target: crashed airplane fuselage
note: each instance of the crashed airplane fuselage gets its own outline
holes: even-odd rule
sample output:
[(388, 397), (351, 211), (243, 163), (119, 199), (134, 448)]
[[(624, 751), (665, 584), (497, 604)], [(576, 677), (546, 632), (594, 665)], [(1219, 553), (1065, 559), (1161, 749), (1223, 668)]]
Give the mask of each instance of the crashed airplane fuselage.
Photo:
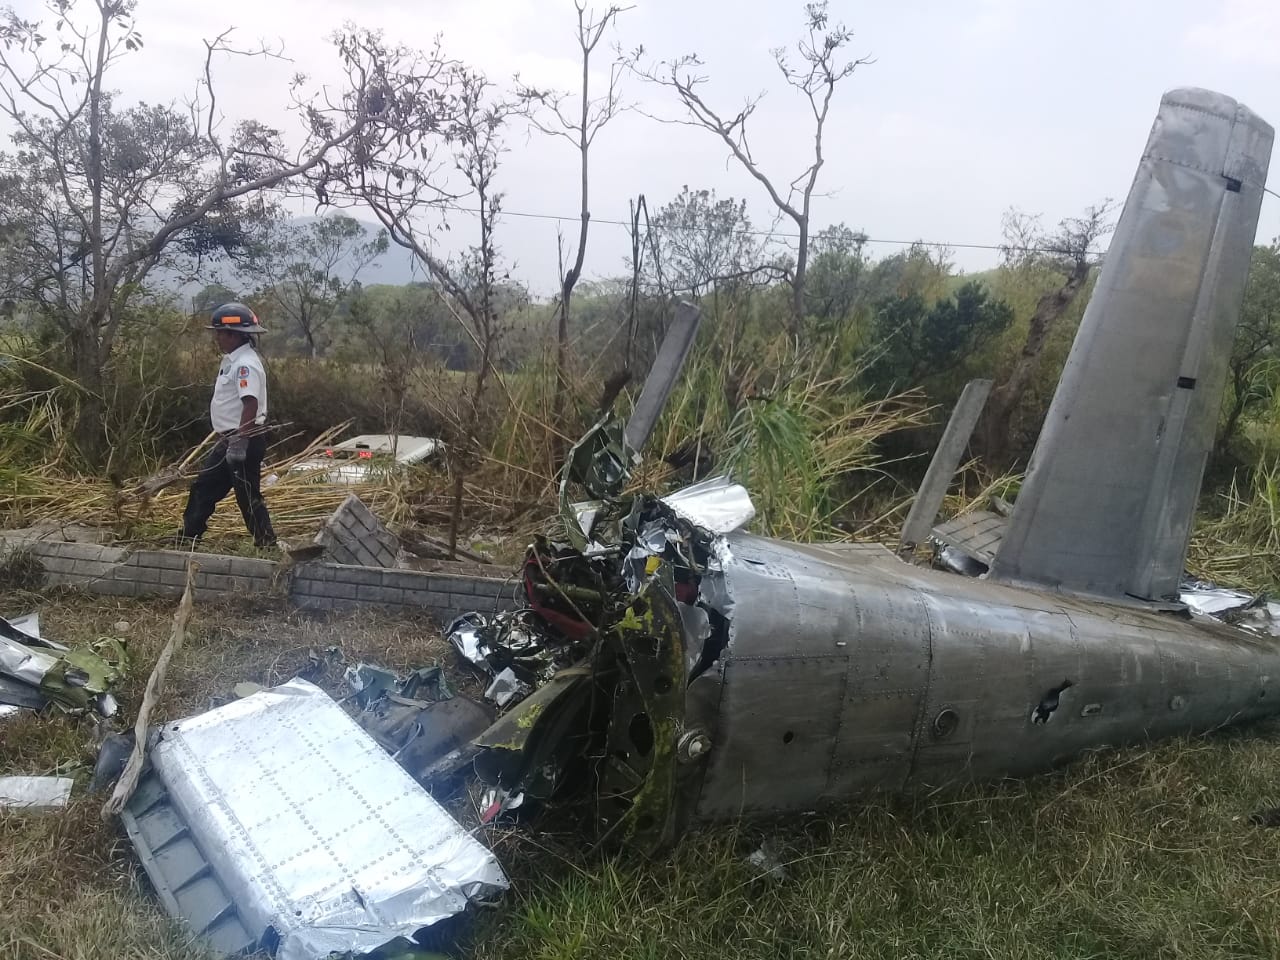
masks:
[(988, 574), (980, 580), (913, 565), (877, 545), (787, 543), (745, 533), (745, 491), (724, 481), (667, 498), (602, 496), (625, 470), (625, 454), (600, 458), (610, 429), (602, 425), (570, 458), (596, 503), (578, 505), (565, 542), (534, 544), (523, 571), (529, 610), (484, 628), (490, 668), (511, 667), (533, 689), (474, 742), (480, 777), (543, 801), (583, 810), (598, 836), (660, 846), (693, 821), (802, 809), (860, 792), (1027, 774), (1047, 769), (1087, 748), (1197, 731), (1280, 711), (1280, 642), (1194, 614), (1176, 599), (1194, 508), (1213, 436), (1272, 144), (1272, 129), (1233, 99), (1188, 88), (1166, 94), (1017, 503)]

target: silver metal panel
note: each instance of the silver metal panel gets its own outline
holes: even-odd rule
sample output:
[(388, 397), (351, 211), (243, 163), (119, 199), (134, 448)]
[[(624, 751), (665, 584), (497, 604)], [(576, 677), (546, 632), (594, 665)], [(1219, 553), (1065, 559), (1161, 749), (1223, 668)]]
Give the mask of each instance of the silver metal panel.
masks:
[(939, 525), (931, 531), (932, 538), (990, 566), (993, 562), (1007, 529), (1008, 520), (998, 514), (986, 511), (973, 511)]
[(713, 534), (726, 534), (745, 526), (757, 515), (754, 506), (746, 489), (725, 476), (717, 476), (680, 489), (661, 498), (662, 502), (671, 507), (678, 515)]
[(938, 514), (962, 456), (984, 407), (992, 386), (992, 380), (974, 380), (967, 383), (954, 409), (913, 502), (903, 528), (900, 543), (900, 549), (910, 550), (923, 541)]
[(51, 776), (2, 776), (0, 780), (0, 807), (40, 809), (65, 806), (69, 800), (74, 782), (72, 778)]
[(991, 574), (997, 580), (1057, 587), (1101, 596), (1176, 599), (1195, 503), (1220, 408), (1223, 383), (1247, 273), (1273, 137), (1273, 129), (1233, 99), (1204, 90), (1182, 89), (1165, 94), (1098, 282), (1067, 361)]
[(695, 341), (701, 318), (700, 310), (693, 304), (683, 301), (677, 305), (673, 321), (665, 336), (630, 417), (624, 429), (624, 439), (630, 450), (640, 451), (649, 437), (676, 382), (687, 355)]
[[(730, 642), (715, 672), (700, 677), (689, 719), (710, 732), (712, 744), (696, 814), (713, 819), (754, 811), (808, 810), (819, 799), (905, 786), (1024, 775), (1047, 770), (1085, 749), (1214, 728), (1232, 720), (1262, 716), (1280, 709), (1280, 642), (1204, 618), (1157, 611), (1145, 605), (1018, 588), (871, 557), (732, 534), (723, 573), (733, 599)], [(825, 772), (826, 788), (814, 790)]]
[(247, 929), (260, 938), (270, 929), (280, 936), (280, 960), (327, 957), (331, 952), (368, 950), (461, 911), (469, 900), (503, 890), (507, 882), (491, 853), (471, 837), (402, 768), (323, 691), (299, 679), (197, 716), (164, 726), (150, 756), (178, 816), (237, 907)]
[(846, 680), (847, 659), (840, 657), (811, 658), (782, 657), (755, 659), (733, 659), (726, 665), (722, 709), (731, 722), (720, 725), (698, 812), (705, 817), (730, 817), (738, 814), (797, 807), (801, 797), (816, 798), (825, 792)]

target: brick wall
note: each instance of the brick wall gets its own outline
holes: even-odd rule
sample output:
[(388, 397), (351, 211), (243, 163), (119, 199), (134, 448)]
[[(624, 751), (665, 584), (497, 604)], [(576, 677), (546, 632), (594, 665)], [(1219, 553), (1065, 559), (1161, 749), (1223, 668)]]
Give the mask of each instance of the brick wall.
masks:
[[(427, 611), (443, 624), (464, 611), (477, 610), (488, 613), (517, 606), (520, 582), (508, 568), (438, 563), (444, 569), (429, 572), (316, 562), (285, 565), (271, 560), (165, 550), (129, 550), (125, 548), (0, 536), (6, 546), (30, 550), (46, 571), (46, 586), (70, 586), (100, 595), (178, 597), (184, 588), (188, 558), (198, 562), (196, 599), (240, 595), (273, 595), (287, 598), (300, 607), (321, 610), (348, 610), (367, 605)], [(446, 572), (450, 566), (467, 572)]]

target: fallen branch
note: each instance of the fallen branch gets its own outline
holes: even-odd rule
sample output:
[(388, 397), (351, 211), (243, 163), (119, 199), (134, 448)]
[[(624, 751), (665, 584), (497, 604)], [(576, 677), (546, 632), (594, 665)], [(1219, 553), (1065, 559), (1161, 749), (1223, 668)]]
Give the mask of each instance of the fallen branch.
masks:
[[(209, 433), (202, 442), (189, 451), (178, 464), (139, 482), (131, 492), (132, 495), (149, 498), (176, 482), (190, 478), (194, 474), (187, 472), (190, 465), (206, 448), (209, 444), (219, 436), (216, 431)], [(265, 435), (275, 430), (292, 425), (291, 421), (290, 422), (256, 425), (242, 431), (243, 436), (252, 437)]]
[(174, 655), (181, 647), (192, 611), (195, 576), (199, 565), (192, 560), (188, 564), (185, 588), (174, 617), (170, 636), (149, 678), (134, 729), (135, 743), (127, 764), (111, 796), (101, 809), (103, 820), (118, 815), (122, 812), (136, 788), (140, 779), (145, 756), (145, 748), (150, 715), (162, 692), (168, 665)]
[(407, 551), (421, 557), (429, 559), (452, 559), (459, 557), (478, 563), (487, 564), (492, 563), (491, 558), (458, 546), (451, 551), (448, 543), (403, 525), (395, 525), (393, 531)]

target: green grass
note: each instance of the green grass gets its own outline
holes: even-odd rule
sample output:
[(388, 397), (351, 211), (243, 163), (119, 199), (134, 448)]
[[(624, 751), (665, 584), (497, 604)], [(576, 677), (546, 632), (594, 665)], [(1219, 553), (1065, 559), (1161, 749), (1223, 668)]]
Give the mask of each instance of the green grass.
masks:
[[(479, 911), (451, 949), (460, 956), (512, 960), (606, 957), (612, 960), (779, 958), (1244, 958), (1280, 957), (1280, 832), (1251, 824), (1252, 813), (1280, 805), (1280, 727), (1266, 725), (1140, 749), (1100, 752), (1052, 776), (926, 796), (864, 800), (785, 820), (720, 826), (689, 836), (667, 857), (588, 859), (574, 840), (540, 822), (483, 833), (512, 876), (513, 888), (496, 909)], [(0, 816), (0, 957), (29, 960), (171, 960), (203, 956), (162, 913), (118, 830), (98, 820), (99, 798), (88, 798), (57, 814)], [(279, 683), (305, 668), (318, 683), (337, 690), (341, 667), (326, 663), (326, 647), (401, 668), (445, 655), (438, 633), (426, 621), (360, 613), (325, 620), (265, 604), (248, 608), (199, 604), (190, 641), (175, 661), (159, 715), (166, 719), (205, 709), (240, 680)], [(171, 604), (63, 596), (48, 598), (40, 607), (48, 635), (79, 643), (112, 632), (118, 620), (128, 621), (135, 667), (122, 696), (128, 723), (169, 625)], [(53, 714), (0, 725), (0, 773), (72, 772), (83, 785), (94, 755), (92, 724)], [(782, 880), (763, 877), (745, 859), (764, 842), (786, 871)]]
[[(530, 859), (505, 910), (481, 926), (474, 949), (477, 957), (731, 958), (927, 957), (1132, 958), (1274, 957), (1280, 954), (1280, 834), (1249, 824), (1250, 813), (1276, 803), (1275, 765), (1280, 753), (1273, 730), (1252, 730), (1139, 750), (1097, 754), (1056, 776), (932, 797), (870, 802), (777, 823), (720, 828), (686, 840), (668, 862), (644, 863), (621, 861), (567, 866), (545, 858)], [(762, 879), (744, 858), (764, 840), (787, 871), (781, 881)]]

